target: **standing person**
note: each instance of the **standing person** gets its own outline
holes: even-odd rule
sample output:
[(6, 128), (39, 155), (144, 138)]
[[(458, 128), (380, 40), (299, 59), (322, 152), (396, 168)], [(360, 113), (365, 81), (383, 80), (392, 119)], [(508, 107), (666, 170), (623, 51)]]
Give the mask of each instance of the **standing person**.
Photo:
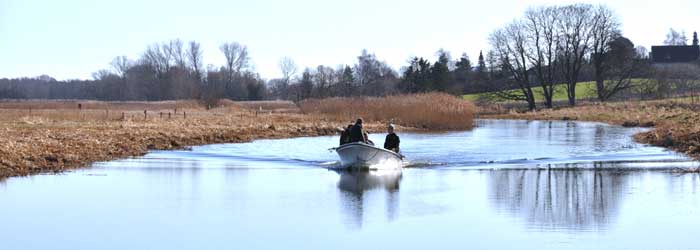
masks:
[(350, 132), (353, 126), (353, 124), (349, 124), (341, 133), (340, 140), (340, 145), (342, 145), (346, 144), (350, 142)]
[(358, 118), (353, 126), (350, 131), (350, 142), (360, 142), (367, 143), (364, 133), (362, 125), (363, 121), (361, 118)]
[(394, 132), (394, 126), (393, 124), (389, 124), (387, 128), (388, 135), (386, 137), (384, 145), (384, 148), (388, 150), (395, 151), (393, 152), (399, 153), (400, 149), (399, 147), (400, 141), (399, 137)]

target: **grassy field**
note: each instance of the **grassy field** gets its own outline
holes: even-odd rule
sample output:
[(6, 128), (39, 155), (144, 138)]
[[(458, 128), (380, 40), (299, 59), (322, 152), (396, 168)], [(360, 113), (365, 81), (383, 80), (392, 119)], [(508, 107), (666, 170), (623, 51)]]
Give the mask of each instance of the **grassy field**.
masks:
[[(397, 112), (398, 116), (364, 116), (366, 129), (371, 132), (384, 132), (389, 118), (398, 120), (398, 131), (466, 128), (470, 127), (474, 110), (469, 102), (450, 96), (451, 100), (436, 98), (432, 95), (360, 99), (354, 100), (354, 105), (368, 113), (338, 113), (302, 111), (295, 103), (283, 101), (245, 102), (220, 101), (217, 107), (209, 109), (195, 101), (137, 102), (53, 101), (0, 101), (0, 178), (50, 172), (59, 172), (74, 168), (89, 166), (93, 162), (143, 155), (150, 150), (165, 150), (205, 144), (246, 142), (256, 139), (327, 135), (335, 134), (350, 121), (363, 114)], [(431, 107), (438, 113), (449, 115), (460, 114), (459, 119), (470, 124), (457, 127), (446, 127), (440, 123), (428, 123), (422, 115), (409, 115), (401, 109), (411, 110), (416, 106), (401, 106), (411, 102), (404, 102), (394, 109), (375, 105), (379, 103), (395, 103), (395, 98), (420, 101), (421, 105)], [(327, 101), (320, 100), (319, 104), (335, 103), (344, 110), (353, 109), (334, 100)], [(460, 106), (471, 107), (459, 113), (454, 113)], [(320, 107), (308, 102), (306, 108)], [(427, 110), (423, 109), (420, 114), (426, 114)], [(451, 102), (459, 106), (450, 106)]]
[[(576, 89), (576, 96), (577, 100), (593, 99), (597, 98), (596, 91), (596, 87), (595, 82), (582, 82), (577, 84)], [(569, 100), (566, 91), (566, 85), (562, 84), (558, 84), (560, 85), (555, 85), (555, 89), (553, 99), (553, 101), (564, 101)], [(478, 94), (473, 94), (463, 95), (463, 99), (471, 101), (475, 101), (482, 97), (486, 97), (491, 95), (488, 93), (482, 93)], [(539, 101), (544, 99), (543, 92), (541, 87), (534, 87), (533, 90), (535, 95), (535, 99)], [(496, 101), (507, 101), (505, 100), (493, 100)], [(511, 90), (514, 92), (520, 90)]]

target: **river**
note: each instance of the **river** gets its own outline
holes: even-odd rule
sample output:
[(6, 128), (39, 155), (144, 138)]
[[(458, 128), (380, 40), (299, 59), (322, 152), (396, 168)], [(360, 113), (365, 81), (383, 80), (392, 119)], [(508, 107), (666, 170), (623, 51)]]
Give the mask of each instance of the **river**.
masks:
[[(10, 178), (0, 182), (0, 247), (6, 249), (388, 249), (700, 249), (700, 245), (695, 241), (700, 223), (700, 174), (678, 171), (698, 166), (691, 159), (664, 149), (635, 143), (631, 137), (641, 128), (626, 128), (591, 122), (480, 120), (472, 131), (436, 133), (400, 133), (402, 151), (412, 163), (401, 171), (337, 172), (329, 169), (337, 160), (337, 155), (327, 149), (337, 145), (337, 136), (254, 141), (250, 143), (206, 145), (179, 151), (154, 151), (142, 157), (99, 163), (90, 168), (60, 174)], [(383, 142), (383, 134), (374, 134), (369, 137), (376, 142)]]

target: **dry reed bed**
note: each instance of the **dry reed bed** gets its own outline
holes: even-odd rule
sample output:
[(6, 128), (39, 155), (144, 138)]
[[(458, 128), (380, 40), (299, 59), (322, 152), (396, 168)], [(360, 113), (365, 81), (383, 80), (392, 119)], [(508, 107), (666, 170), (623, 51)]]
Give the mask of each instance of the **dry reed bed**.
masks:
[(103, 110), (107, 109), (114, 110), (162, 110), (187, 109), (198, 109), (203, 108), (197, 100), (160, 101), (155, 102), (135, 101), (113, 102), (105, 102), (89, 100), (8, 100), (0, 101), (0, 109), (21, 109), (25, 110), (46, 109), (78, 109), (79, 103), (82, 109), (98, 109)]
[[(328, 135), (337, 134), (337, 129), (344, 123), (296, 114), (262, 114), (256, 115), (249, 112), (195, 112), (186, 118), (182, 117), (162, 118), (156, 117), (143, 119), (138, 112), (129, 116), (126, 120), (116, 119), (100, 120), (99, 115), (93, 116), (87, 114), (77, 117), (72, 114), (64, 114), (62, 118), (58, 118), (61, 114), (54, 111), (51, 117), (35, 116), (21, 117), (15, 121), (4, 121), (0, 123), (0, 177), (24, 175), (46, 172), (54, 172), (88, 165), (89, 163), (142, 155), (153, 149), (175, 149), (193, 145), (246, 142), (254, 139)], [(372, 124), (368, 127), (373, 131), (383, 130), (383, 124)]]
[[(247, 106), (226, 102), (220, 107), (208, 110), (201, 106), (179, 101), (170, 103), (120, 104), (90, 103), (102, 108), (90, 109), (69, 109), (73, 102), (56, 102), (46, 101), (42, 104), (37, 102), (16, 104), (5, 102), (0, 110), (0, 178), (50, 172), (58, 172), (89, 165), (94, 162), (143, 155), (149, 150), (158, 149), (162, 150), (183, 148), (188, 146), (217, 143), (228, 143), (245, 142), (257, 139), (328, 135), (338, 134), (338, 129), (348, 124), (349, 117), (340, 118), (323, 114), (311, 114), (264, 112), (241, 107)], [(365, 126), (369, 132), (384, 132), (385, 123), (369, 121)], [(414, 130), (415, 128), (399, 127), (399, 130)], [(60, 107), (48, 109), (36, 109), (39, 107)], [(280, 107), (269, 104), (274, 108)]]
[(609, 103), (590, 103), (572, 108), (565, 108), (522, 113), (512, 112), (502, 114), (481, 116), (486, 118), (540, 120), (578, 120), (603, 122), (630, 127), (634, 126), (655, 127), (652, 130), (634, 135), (638, 142), (669, 148), (688, 155), (696, 159), (700, 159), (700, 112), (700, 105), (689, 101), (667, 100), (660, 101), (644, 101)]
[(319, 114), (341, 120), (351, 121), (358, 116), (369, 121), (387, 123), (393, 123), (408, 127), (412, 127), (436, 130), (467, 129), (473, 127), (473, 119), (476, 108), (471, 102), (463, 100), (454, 96), (442, 93), (426, 93), (424, 94), (400, 95), (379, 98), (375, 97), (341, 98), (315, 99), (302, 101), (299, 105), (303, 113)]
[(294, 102), (288, 101), (276, 100), (271, 101), (247, 101), (237, 102), (237, 104), (244, 108), (255, 110), (271, 111), (276, 112), (299, 113), (300, 111), (298, 106)]

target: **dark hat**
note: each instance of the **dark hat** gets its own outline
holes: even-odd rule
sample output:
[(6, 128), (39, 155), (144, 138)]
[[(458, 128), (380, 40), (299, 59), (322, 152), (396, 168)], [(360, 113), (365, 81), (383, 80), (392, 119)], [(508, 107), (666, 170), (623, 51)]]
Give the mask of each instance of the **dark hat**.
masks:
[(363, 122), (362, 118), (358, 118), (356, 121), (356, 124), (362, 124)]

